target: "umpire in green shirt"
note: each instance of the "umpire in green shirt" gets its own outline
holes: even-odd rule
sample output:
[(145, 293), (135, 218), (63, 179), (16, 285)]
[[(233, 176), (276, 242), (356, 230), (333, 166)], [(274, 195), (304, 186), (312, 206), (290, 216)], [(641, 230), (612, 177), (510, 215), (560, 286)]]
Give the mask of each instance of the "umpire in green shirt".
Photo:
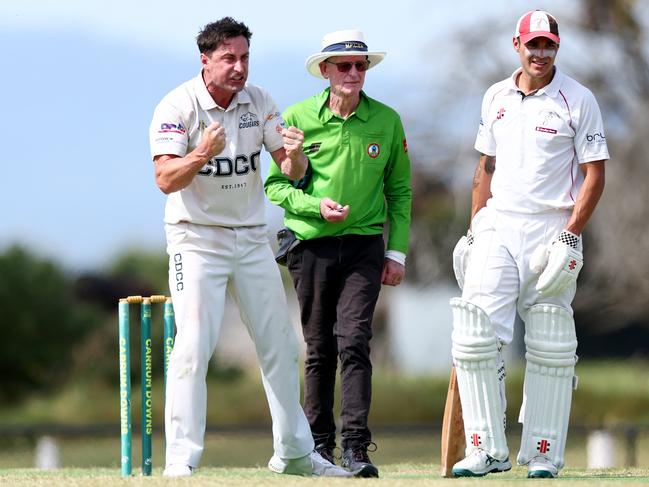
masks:
[[(307, 58), (306, 69), (314, 76), (329, 80), (329, 86), (322, 92), (288, 108), (284, 114), (285, 123), (304, 132), (303, 149), (310, 162), (306, 178), (300, 181), (290, 181), (273, 166), (264, 186), (269, 200), (285, 209), (285, 225), (298, 239), (285, 258), (294, 283), (301, 310), (301, 320), (306, 347), (304, 407), (319, 453), (332, 462), (337, 439), (333, 410), (337, 362), (341, 365), (342, 466), (361, 477), (378, 477), (378, 470), (367, 457), (368, 446), (374, 446), (367, 422), (371, 399), (371, 376), (370, 345), (373, 315), (381, 284), (398, 286), (404, 277), (406, 253), (408, 249), (412, 194), (410, 164), (404, 132), (399, 115), (391, 108), (367, 96), (362, 90), (367, 70), (374, 67), (385, 57), (385, 52), (369, 52), (361, 31), (345, 30), (324, 35), (322, 51)], [(387, 221), (387, 250), (382, 236)]]

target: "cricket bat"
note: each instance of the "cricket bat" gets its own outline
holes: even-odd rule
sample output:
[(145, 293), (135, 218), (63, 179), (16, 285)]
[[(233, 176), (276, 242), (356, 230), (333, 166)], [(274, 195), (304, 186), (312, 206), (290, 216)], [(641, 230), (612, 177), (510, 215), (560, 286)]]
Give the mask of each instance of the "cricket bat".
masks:
[(454, 464), (464, 458), (465, 454), (465, 439), (461, 405), (458, 387), (455, 367), (453, 366), (451, 370), (443, 420), (441, 442), (441, 475), (444, 477), (452, 477), (452, 469)]

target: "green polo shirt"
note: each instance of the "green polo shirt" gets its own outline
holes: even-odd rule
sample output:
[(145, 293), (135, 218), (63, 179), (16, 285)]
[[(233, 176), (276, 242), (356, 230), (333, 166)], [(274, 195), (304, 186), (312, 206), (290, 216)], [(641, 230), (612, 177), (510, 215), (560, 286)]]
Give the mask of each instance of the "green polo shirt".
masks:
[[(410, 164), (403, 127), (399, 115), (391, 108), (367, 96), (362, 91), (358, 108), (345, 120), (334, 114), (326, 105), (329, 94), (329, 87), (322, 92), (287, 108), (283, 116), (287, 126), (295, 126), (305, 133), (304, 151), (310, 161), (312, 175), (304, 188), (298, 189), (283, 175), (276, 164), (271, 164), (270, 172), (264, 186), (269, 201), (285, 209), (285, 225), (296, 233), (297, 239), (306, 240), (320, 237), (350, 234), (370, 235), (382, 233), (384, 222), (389, 221), (388, 249), (407, 253), (408, 247), (412, 194)], [(320, 199), (327, 196), (339, 203), (350, 207), (348, 218), (344, 222), (329, 223), (320, 216)]]

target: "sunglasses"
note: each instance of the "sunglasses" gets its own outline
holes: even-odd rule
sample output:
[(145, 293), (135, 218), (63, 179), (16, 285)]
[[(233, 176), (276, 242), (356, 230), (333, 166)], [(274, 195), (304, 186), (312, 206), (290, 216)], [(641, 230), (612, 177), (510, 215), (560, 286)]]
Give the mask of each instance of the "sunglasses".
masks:
[(370, 62), (369, 60), (352, 62), (342, 62), (338, 63), (327, 60), (326, 63), (332, 64), (336, 66), (338, 72), (342, 73), (346, 73), (350, 71), (353, 65), (358, 72), (364, 72), (369, 68)]

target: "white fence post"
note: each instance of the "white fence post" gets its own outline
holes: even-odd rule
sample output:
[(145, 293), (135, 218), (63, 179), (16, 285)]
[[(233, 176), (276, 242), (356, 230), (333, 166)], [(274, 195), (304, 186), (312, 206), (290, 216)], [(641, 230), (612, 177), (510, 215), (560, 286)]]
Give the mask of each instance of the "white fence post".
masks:
[(589, 469), (598, 469), (611, 468), (615, 466), (615, 444), (613, 436), (610, 432), (603, 430), (596, 430), (588, 433), (587, 444), (587, 465)]
[(35, 452), (35, 467), (41, 469), (48, 470), (52, 470), (60, 468), (60, 453), (57, 441), (52, 437), (46, 435), (39, 438), (36, 445)]

